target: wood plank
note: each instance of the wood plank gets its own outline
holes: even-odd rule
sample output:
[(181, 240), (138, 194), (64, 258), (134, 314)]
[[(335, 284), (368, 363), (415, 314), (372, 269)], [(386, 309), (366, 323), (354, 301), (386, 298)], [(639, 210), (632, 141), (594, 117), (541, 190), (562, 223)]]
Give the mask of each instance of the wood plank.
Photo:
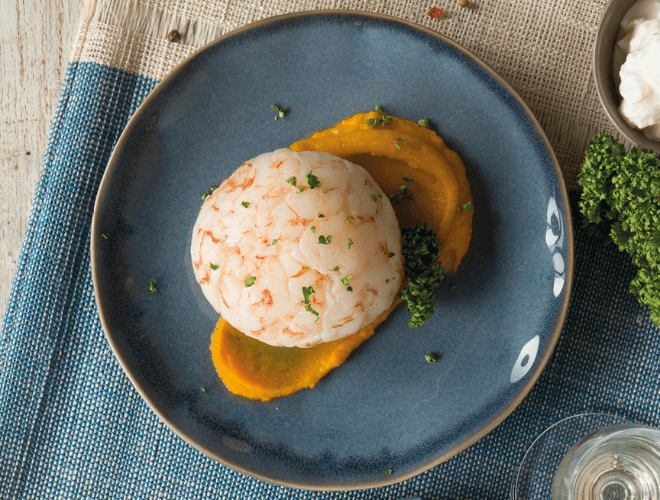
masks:
[(26, 225), (46, 147), (48, 136), (56, 108), (72, 45), (76, 34), (84, 0), (5, 0), (0, 3), (0, 319), (4, 315)]

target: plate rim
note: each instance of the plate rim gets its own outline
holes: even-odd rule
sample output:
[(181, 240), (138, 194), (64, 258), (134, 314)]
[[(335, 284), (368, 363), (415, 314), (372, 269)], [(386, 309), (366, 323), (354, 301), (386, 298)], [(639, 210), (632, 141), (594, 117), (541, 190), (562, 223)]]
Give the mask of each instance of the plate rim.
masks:
[[(564, 177), (554, 152), (540, 124), (527, 105), (513, 88), (489, 66), (471, 52), (448, 37), (414, 22), (385, 14), (359, 10), (331, 9), (315, 9), (271, 16), (245, 25), (226, 33), (197, 49), (171, 69), (156, 85), (138, 107), (128, 121), (113, 149), (98, 188), (91, 226), (90, 259), (95, 301), (104, 334), (115, 356), (132, 385), (154, 413), (169, 429), (191, 446), (216, 462), (249, 477), (272, 484), (289, 488), (312, 491), (350, 491), (382, 487), (399, 483), (421, 474), (448, 460), (480, 440), (506, 419), (528, 394), (536, 383), (553, 353), (564, 325), (572, 293), (574, 274), (574, 236), (569, 197)], [(99, 273), (96, 256), (101, 232), (98, 212), (117, 162), (116, 152), (121, 149), (144, 111), (164, 88), (189, 64), (203, 52), (240, 34), (267, 26), (300, 18), (326, 17), (360, 18), (397, 24), (431, 37), (461, 53), (482, 69), (501, 86), (518, 104), (535, 129), (551, 160), (563, 201), (563, 214), (566, 220), (565, 235), (567, 242), (565, 260), (565, 292), (554, 328), (546, 349), (533, 372), (516, 396), (498, 415), (462, 442), (433, 460), (406, 473), (393, 477), (387, 476), (381, 480), (344, 484), (310, 484), (284, 480), (251, 471), (240, 465), (217, 454), (191, 438), (164, 414), (148, 396), (132, 374), (111, 334), (99, 291)]]

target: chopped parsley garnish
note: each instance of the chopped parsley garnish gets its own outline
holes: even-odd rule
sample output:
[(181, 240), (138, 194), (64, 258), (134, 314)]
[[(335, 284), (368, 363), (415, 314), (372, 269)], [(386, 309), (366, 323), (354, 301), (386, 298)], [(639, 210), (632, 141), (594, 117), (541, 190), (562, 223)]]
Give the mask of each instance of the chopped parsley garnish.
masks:
[(272, 244), (273, 245), (275, 245), (278, 241), (278, 239), (273, 239)]
[(369, 126), (383, 125), (384, 126), (392, 120), (392, 116), (385, 116), (383, 108), (380, 106), (376, 106), (375, 110), (382, 115), (382, 118), (370, 118), (366, 120), (366, 124)]
[(401, 149), (401, 147), (398, 142), (398, 141), (402, 141), (404, 145), (407, 145), (407, 143), (406, 139), (402, 138), (397, 138), (395, 141), (395, 147), (396, 145), (397, 149)]
[(153, 279), (149, 279), (150, 287), (150, 289), (149, 287), (151, 293), (155, 293), (157, 290), (156, 286), (157, 282), (157, 281)]
[(397, 205), (401, 200), (406, 199), (412, 200), (412, 196), (410, 195), (409, 190), (412, 184), (413, 184), (413, 180), (406, 177), (402, 178), (407, 184), (399, 186), (399, 193), (392, 193), (388, 195), (389, 200)]
[(251, 277), (245, 279), (244, 282), (245, 287), (249, 287), (253, 286), (256, 280), (256, 278), (255, 276), (251, 276)]
[(424, 118), (420, 120), (419, 119), (418, 124), (421, 126), (425, 128), (430, 128), (430, 124), (428, 118)]
[(382, 198), (382, 194), (379, 192), (372, 194), (371, 197), (374, 202), (377, 202), (378, 200), (378, 199)]
[(318, 218), (324, 218), (327, 217), (323, 214), (320, 214), (319, 213)]
[(246, 208), (248, 208), (250, 205), (250, 203), (248, 202), (241, 202), (241, 205)]
[(207, 392), (207, 391), (206, 387), (202, 386), (200, 386), (200, 390), (203, 392)]
[(308, 287), (302, 287), (303, 299), (303, 303), (305, 304), (309, 304), (310, 302), (310, 298), (311, 294), (315, 293), (315, 291), (312, 286)]
[(306, 306), (305, 304), (305, 310), (315, 315), (315, 316), (319, 316), (319, 313), (315, 310), (312, 308), (311, 304), (307, 304)]
[(445, 276), (445, 272), (437, 261), (440, 253), (441, 246), (437, 239), (437, 234), (424, 223), (411, 228), (402, 230), (402, 252), (404, 257), (405, 273), (408, 280), (407, 286), (401, 292), (400, 297), (407, 302), (407, 311), (412, 314), (408, 324), (409, 328), (416, 328), (425, 324), (427, 318), (431, 317), (434, 311), (435, 305), (434, 301), (435, 291)]
[(354, 217), (350, 216), (349, 215), (349, 219), (352, 223), (353, 222), (355, 221)]
[(314, 176), (310, 170), (306, 175), (308, 185), (310, 189), (314, 189), (316, 187), (320, 187), (321, 185), (320, 181), (319, 181), (318, 177)]
[(217, 270), (219, 267), (219, 265), (216, 265), (212, 263), (210, 263), (210, 268), (213, 270)]
[(205, 191), (203, 195), (202, 196), (202, 200), (204, 200), (218, 188), (218, 186), (210, 186), (209, 191)]
[(302, 287), (303, 299), (303, 303), (305, 306), (305, 310), (315, 315), (315, 316), (319, 316), (319, 313), (312, 308), (310, 298), (315, 291), (312, 286), (308, 287)]
[(388, 258), (394, 257), (395, 255), (395, 253), (394, 252), (390, 252), (388, 255)]
[(434, 363), (437, 361), (437, 357), (435, 354), (431, 353), (426, 353), (425, 356), (426, 360), (430, 363)]
[(330, 244), (332, 240), (332, 236), (330, 235), (326, 237), (322, 235), (319, 235), (318, 239), (318, 243), (321, 244)]
[(335, 266), (334, 268), (330, 268), (329, 271), (337, 271), (339, 270), (339, 266)]
[(317, 227), (313, 226), (310, 228), (313, 233), (316, 233), (316, 228)]
[(387, 285), (389, 283), (390, 279), (386, 279), (385, 283), (386, 282)]
[(352, 275), (347, 275), (347, 276), (341, 279), (340, 282), (343, 285), (347, 287), (346, 290), (349, 291), (353, 291), (352, 287), (350, 285), (349, 281), (352, 277)]
[(289, 109), (285, 109), (281, 108), (277, 105), (271, 105), (271, 109), (272, 109), (277, 112), (275, 119), (276, 120), (283, 117), (288, 110)]
[(104, 233), (103, 232), (102, 237), (107, 240), (108, 238), (109, 240), (109, 233)]
[(458, 213), (461, 213), (466, 212), (471, 210), (473, 205), (473, 201), (469, 201), (464, 204), (460, 205), (459, 205), (457, 209)]
[(353, 242), (351, 238), (348, 238), (348, 249), (350, 249), (353, 244)]
[(296, 177), (294, 176), (291, 177), (286, 180), (287, 184), (288, 183), (295, 187), (296, 187), (297, 181)]
[(393, 473), (393, 470), (391, 469), (386, 469), (385, 468), (384, 473), (390, 475)]

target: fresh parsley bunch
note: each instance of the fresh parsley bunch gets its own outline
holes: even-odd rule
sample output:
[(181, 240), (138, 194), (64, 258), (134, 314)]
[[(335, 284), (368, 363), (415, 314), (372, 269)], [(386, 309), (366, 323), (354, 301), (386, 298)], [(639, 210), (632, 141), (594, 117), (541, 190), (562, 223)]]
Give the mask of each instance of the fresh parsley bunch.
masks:
[(577, 180), (583, 189), (579, 206), (588, 223), (596, 224), (599, 231), (608, 235), (621, 251), (626, 251), (638, 268), (636, 276), (630, 283), (629, 290), (643, 304), (650, 306), (650, 319), (660, 327), (660, 158), (652, 151), (644, 152), (639, 148), (634, 147), (627, 153), (618, 140), (607, 134), (598, 134), (590, 143)]
[(445, 272), (437, 261), (441, 247), (435, 232), (429, 228), (427, 224), (423, 223), (412, 228), (402, 230), (402, 251), (405, 261), (405, 273), (408, 281), (400, 296), (407, 304), (407, 310), (412, 314), (407, 327), (416, 328), (425, 324), (426, 320), (433, 315), (435, 305), (434, 301), (435, 291), (445, 277)]

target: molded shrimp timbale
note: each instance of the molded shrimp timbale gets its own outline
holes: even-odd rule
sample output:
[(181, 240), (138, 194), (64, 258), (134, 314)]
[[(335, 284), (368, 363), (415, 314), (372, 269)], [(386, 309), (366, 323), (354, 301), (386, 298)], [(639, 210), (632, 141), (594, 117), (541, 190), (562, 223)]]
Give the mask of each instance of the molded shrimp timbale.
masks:
[(369, 173), (360, 166), (326, 153), (308, 152), (297, 153), (289, 149), (281, 149), (260, 156), (242, 165), (205, 200), (193, 230), (191, 250), (195, 276), (211, 305), (236, 329), (269, 345), (307, 347), (351, 335), (373, 321), (391, 305), (403, 280), (403, 265), (400, 230), (391, 204)]

